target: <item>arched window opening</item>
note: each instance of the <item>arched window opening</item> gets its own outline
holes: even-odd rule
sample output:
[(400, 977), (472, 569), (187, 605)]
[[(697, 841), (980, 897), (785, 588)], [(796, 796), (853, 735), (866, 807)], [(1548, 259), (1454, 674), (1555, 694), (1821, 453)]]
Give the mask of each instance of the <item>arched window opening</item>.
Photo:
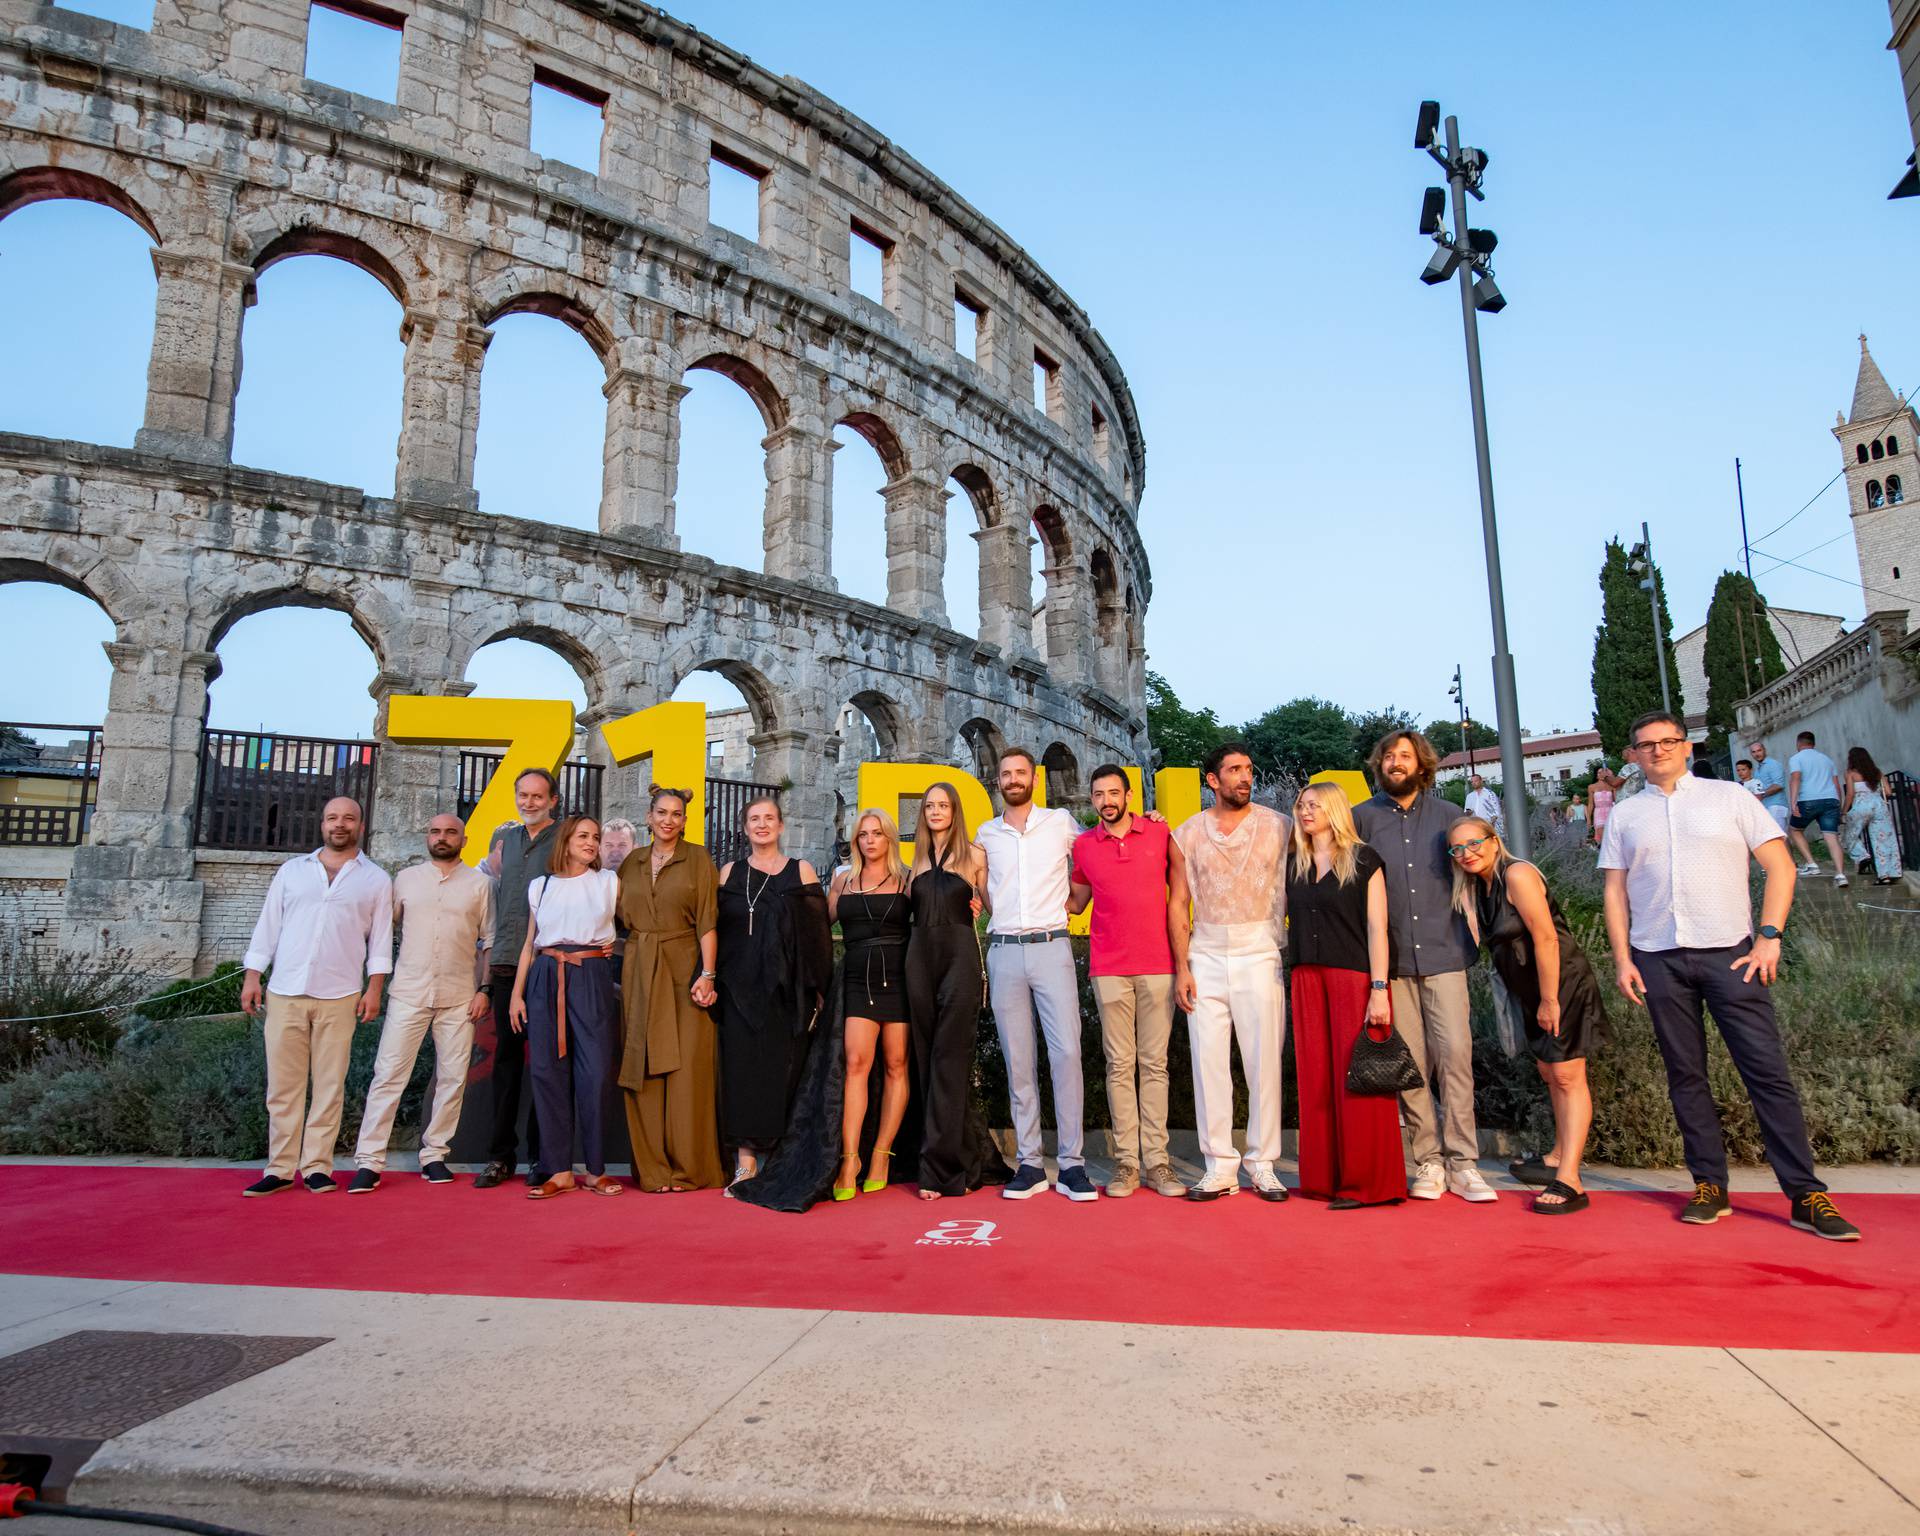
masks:
[(117, 634), (111, 618), (89, 597), (55, 583), (29, 580), (10, 581), (0, 574), (0, 633), (33, 639), (34, 665), (8, 668), (0, 678), (0, 845), (70, 847), (83, 841), (99, 789), (103, 725), (108, 705), (112, 668), (103, 647)]
[(687, 391), (679, 403), (679, 439), (675, 527), (682, 549), (746, 571), (761, 572), (765, 564), (765, 523), (769, 484), (763, 441), (770, 430), (763, 411), (743, 385), (711, 369), (697, 366), (687, 372), (682, 382)]
[(1869, 455), (1867, 447), (1865, 443), (1856, 444), (1856, 457), (1858, 463), (1863, 464), (1869, 462)]
[(984, 784), (991, 786), (996, 782), (999, 755), (1006, 747), (1005, 737), (987, 720), (976, 718), (964, 723), (955, 735), (952, 745), (952, 765), (969, 771)]
[(1031, 529), (1028, 541), (1028, 614), (1033, 650), (1044, 661), (1048, 659), (1048, 627), (1047, 622), (1048, 584), (1046, 578), (1047, 550), (1037, 524)]
[(483, 366), (474, 477), (480, 505), (490, 512), (585, 529), (598, 528), (606, 425), (605, 368), (585, 338), (569, 324), (539, 313), (512, 313), (495, 321)]
[(301, 253), (272, 263), (257, 279), (258, 302), (245, 315), (242, 343), (244, 365), (235, 406), (235, 462), (355, 487), (380, 496), (392, 495), (400, 423), (404, 360), (399, 303), (385, 284), (365, 269), (337, 256)]
[(379, 670), (375, 654), (346, 613), (328, 608), (282, 605), (252, 613), (234, 623), (218, 641), (219, 674), (209, 688), (208, 728), (228, 731), (280, 733), (348, 740), (370, 739), (375, 721), (375, 704), (370, 690)]
[(130, 217), (100, 203), (64, 198), (30, 203), (0, 221), (0, 312), (6, 316), (5, 366), (0, 367), (0, 430), (129, 447), (144, 419), (156, 293), (152, 261), (153, 237)]
[(1034, 651), (1050, 664), (1066, 661), (1066, 656), (1058, 654), (1069, 615), (1061, 608), (1066, 596), (1057, 590), (1048, 572), (1067, 573), (1072, 557), (1064, 519), (1057, 509), (1044, 506), (1035, 510), (1030, 528), (1029, 557), (1030, 598)]
[(1899, 448), (1897, 436), (1890, 436), (1886, 440), (1886, 452), (1889, 456), (1899, 453)]
[(837, 715), (835, 735), (835, 821), (833, 859), (835, 865), (851, 861), (850, 840), (852, 814), (858, 806), (858, 774), (862, 763), (885, 761), (894, 755), (897, 730), (886, 702), (864, 694), (847, 703)]
[(1883, 444), (1878, 440), (1874, 440), (1871, 445), (1870, 452), (1872, 460), (1880, 460), (1883, 456), (1884, 451)]
[(981, 594), (983, 578), (983, 548), (976, 535), (992, 523), (992, 498), (990, 484), (979, 470), (964, 466), (949, 477), (945, 488), (947, 492), (943, 591), (950, 627), (959, 633), (978, 639), (981, 632)]
[(1073, 753), (1063, 743), (1055, 742), (1043, 752), (1042, 764), (1046, 771), (1047, 802), (1050, 806), (1065, 808), (1077, 812), (1083, 808), (1078, 763)]
[(854, 425), (844, 422), (833, 430), (835, 449), (832, 460), (832, 574), (841, 594), (884, 606), (888, 593), (888, 564), (884, 488), (891, 477), (877, 447)]
[(1885, 493), (1886, 502), (1890, 505), (1900, 504), (1903, 500), (1904, 493), (1900, 477), (1896, 475), (1889, 475), (1886, 480)]
[(721, 672), (711, 668), (700, 668), (688, 674), (673, 691), (674, 700), (702, 702), (707, 707), (707, 776), (745, 782), (753, 778), (755, 750), (750, 739), (761, 730), (748, 694)]
[(1884, 500), (1881, 483), (1876, 480), (1867, 480), (1865, 487), (1866, 503), (1869, 509), (1876, 509), (1883, 506)]
[[(476, 649), (466, 668), (465, 680), (473, 685), (473, 697), (571, 700), (577, 716), (588, 708), (589, 700), (581, 675), (561, 651), (533, 639), (509, 635), (492, 641)], [(587, 814), (599, 817), (617, 814), (603, 804), (601, 766), (590, 761), (588, 734), (576, 724), (575, 740), (560, 770), (561, 814)], [(469, 816), (505, 753), (500, 749), (464, 749), (459, 752), (456, 813)]]

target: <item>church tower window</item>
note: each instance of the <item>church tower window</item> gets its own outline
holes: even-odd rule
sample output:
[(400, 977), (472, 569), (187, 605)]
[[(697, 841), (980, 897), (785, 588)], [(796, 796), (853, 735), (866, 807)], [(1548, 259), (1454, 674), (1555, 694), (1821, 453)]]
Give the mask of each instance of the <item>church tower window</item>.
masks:
[(1876, 439), (1871, 445), (1871, 459), (1878, 460), (1882, 458), (1884, 451), (1882, 443)]
[(1856, 444), (1856, 455), (1858, 463), (1864, 464), (1869, 461), (1869, 456), (1867, 447), (1865, 443)]
[(1870, 509), (1880, 509), (1884, 504), (1884, 498), (1881, 483), (1876, 480), (1868, 480), (1865, 485), (1866, 506)]
[(1903, 502), (1903, 490), (1900, 478), (1896, 475), (1889, 475), (1886, 480), (1885, 491), (1885, 497), (1887, 505), (1896, 505)]
[(1889, 456), (1893, 456), (1899, 452), (1899, 446), (1897, 437), (1890, 435), (1886, 440), (1886, 452)]

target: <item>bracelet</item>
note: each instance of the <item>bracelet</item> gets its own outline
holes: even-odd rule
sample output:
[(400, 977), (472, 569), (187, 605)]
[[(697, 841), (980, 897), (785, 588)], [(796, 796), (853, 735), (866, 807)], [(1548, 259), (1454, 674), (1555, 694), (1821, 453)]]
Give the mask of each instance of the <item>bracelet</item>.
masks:
[(701, 979), (717, 979), (717, 971), (706, 970), (698, 973), (696, 980)]

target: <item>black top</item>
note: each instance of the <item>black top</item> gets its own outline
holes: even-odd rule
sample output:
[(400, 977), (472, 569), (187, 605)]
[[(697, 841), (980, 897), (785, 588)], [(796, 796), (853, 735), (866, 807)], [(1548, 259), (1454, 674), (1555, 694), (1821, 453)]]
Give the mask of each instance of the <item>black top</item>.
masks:
[(1289, 923), (1288, 950), (1293, 965), (1314, 965), (1370, 973), (1367, 927), (1367, 887), (1372, 874), (1385, 868), (1382, 860), (1372, 847), (1363, 844), (1357, 850), (1354, 878), (1343, 886), (1332, 868), (1324, 876), (1314, 879), (1310, 862), (1304, 872), (1295, 869), (1289, 853), (1286, 900)]

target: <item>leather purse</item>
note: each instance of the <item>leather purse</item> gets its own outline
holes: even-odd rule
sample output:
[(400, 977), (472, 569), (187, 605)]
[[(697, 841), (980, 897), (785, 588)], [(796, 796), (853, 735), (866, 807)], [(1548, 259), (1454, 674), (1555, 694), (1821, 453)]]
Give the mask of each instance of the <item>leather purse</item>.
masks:
[(1383, 1096), (1394, 1095), (1420, 1086), (1422, 1079), (1409, 1048), (1397, 1031), (1390, 1028), (1385, 1039), (1374, 1039), (1369, 1027), (1363, 1027), (1354, 1044), (1347, 1071), (1346, 1086), (1349, 1093), (1364, 1096)]

